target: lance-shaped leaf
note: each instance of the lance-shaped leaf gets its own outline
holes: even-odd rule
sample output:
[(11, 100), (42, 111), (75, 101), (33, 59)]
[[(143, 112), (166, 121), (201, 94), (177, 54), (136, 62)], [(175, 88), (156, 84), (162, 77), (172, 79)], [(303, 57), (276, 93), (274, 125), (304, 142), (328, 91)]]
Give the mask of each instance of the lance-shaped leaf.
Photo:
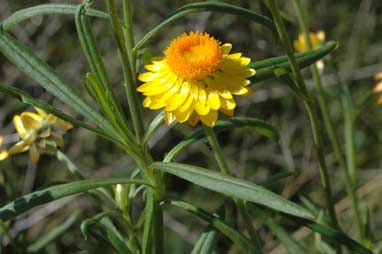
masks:
[[(10, 16), (3, 21), (1, 25), (4, 30), (7, 31), (11, 29), (19, 23), (36, 16), (59, 14), (74, 15), (76, 11), (77, 5), (61, 4), (57, 4), (51, 3), (53, 4), (46, 4), (38, 5), (20, 10), (15, 12)], [(90, 8), (86, 9), (86, 15), (107, 19), (110, 17), (107, 13)]]
[(239, 232), (232, 228), (215, 215), (213, 215), (191, 204), (181, 201), (169, 201), (168, 203), (186, 210), (196, 215), (200, 218), (208, 222), (215, 228), (234, 242), (241, 250), (244, 253), (252, 254), (261, 253), (260, 249), (257, 249), (251, 244), (249, 240), (242, 236)]
[(25, 195), (6, 205), (0, 208), (0, 220), (5, 221), (9, 220), (29, 210), (34, 207), (59, 199), (68, 196), (98, 188), (111, 185), (122, 184), (142, 184), (148, 186), (152, 186), (145, 181), (136, 179), (124, 178), (110, 178), (108, 179), (96, 179), (76, 181), (70, 183), (57, 185)]
[[(249, 79), (254, 83), (259, 82), (268, 79), (277, 77), (273, 70), (279, 68), (284, 69), (291, 74), (291, 69), (288, 60), (288, 56), (279, 56), (253, 62), (248, 65), (248, 68), (253, 68), (256, 70), (256, 74)], [(325, 56), (330, 53), (338, 47), (338, 43), (332, 41), (327, 43), (323, 46), (314, 50), (295, 54), (297, 62), (300, 68), (304, 68), (309, 66), (317, 61), (321, 59)]]
[(250, 210), (255, 214), (255, 216), (263, 221), (277, 237), (282, 243), (288, 251), (288, 253), (293, 254), (304, 254), (308, 252), (308, 251), (299, 244), (284, 228), (269, 215), (267, 214), (259, 208), (252, 205)]
[(260, 15), (250, 10), (234, 5), (218, 2), (199, 2), (197, 3), (192, 3), (181, 7), (173, 12), (166, 18), (160, 23), (153, 28), (148, 32), (145, 35), (141, 40), (137, 42), (136, 46), (134, 47), (133, 52), (137, 53), (140, 48), (149, 40), (154, 36), (160, 32), (160, 30), (170, 23), (192, 13), (209, 12), (218, 12), (237, 15), (245, 17), (252, 21), (268, 27), (271, 31), (275, 33), (276, 29), (272, 20), (266, 16)]
[(203, 232), (199, 239), (198, 240), (195, 244), (192, 250), (191, 254), (208, 254), (213, 252), (213, 248), (215, 243), (217, 239), (217, 231), (213, 230), (211, 230), (207, 232)]
[(248, 201), (265, 206), (277, 211), (307, 219), (312, 219), (313, 217), (309, 211), (303, 207), (286, 199), (279, 195), (270, 191), (263, 187), (245, 180), (226, 175), (200, 167), (178, 163), (170, 163), (156, 162), (151, 165), (151, 167), (179, 177), (185, 180), (210, 190), (232, 197)]
[(307, 227), (313, 231), (316, 232), (330, 240), (335, 242), (340, 243), (346, 246), (355, 253), (364, 254), (372, 254), (374, 253), (356, 241), (352, 239), (342, 232), (332, 228), (332, 227), (325, 225), (316, 223), (310, 220), (305, 219), (301, 218), (297, 218), (292, 216), (288, 216), (291, 220), (299, 224)]
[(21, 44), (11, 36), (0, 29), (0, 51), (23, 72), (29, 77), (35, 81), (49, 92), (69, 106), (77, 112), (87, 117), (92, 120), (112, 136), (118, 136), (114, 129), (108, 121), (88, 104), (68, 83), (47, 64), (39, 58), (28, 48)]
[[(250, 117), (234, 117), (226, 119), (218, 120), (214, 127), (215, 132), (220, 132), (228, 129), (235, 128), (240, 128), (245, 127), (250, 128), (256, 131), (262, 135), (277, 141), (279, 138), (279, 134), (276, 128), (264, 121), (256, 118)], [(169, 151), (164, 160), (164, 162), (168, 162), (172, 160), (176, 155), (182, 151), (188, 146), (192, 144), (205, 137), (205, 132), (204, 134), (203, 128), (199, 128), (193, 132), (190, 136), (186, 138)]]

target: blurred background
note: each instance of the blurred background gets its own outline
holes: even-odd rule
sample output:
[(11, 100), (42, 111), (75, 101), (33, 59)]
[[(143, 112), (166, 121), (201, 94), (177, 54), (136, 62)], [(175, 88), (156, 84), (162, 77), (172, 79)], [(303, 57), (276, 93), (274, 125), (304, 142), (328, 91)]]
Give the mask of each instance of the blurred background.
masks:
[[(251, 131), (236, 130), (224, 132), (219, 135), (232, 170), (232, 174), (262, 185), (296, 202), (300, 202), (301, 195), (306, 195), (317, 204), (324, 205), (320, 187), (318, 165), (314, 152), (309, 121), (303, 106), (286, 85), (273, 79), (252, 85), (255, 93), (250, 97), (239, 98), (236, 115), (257, 117), (265, 120), (280, 130), (281, 138), (279, 142), (274, 142)], [(337, 134), (344, 149), (344, 121), (339, 96), (341, 92), (337, 76), (346, 83), (356, 104), (376, 85), (373, 75), (382, 70), (382, 0), (364, 0), (310, 1), (304, 0), (303, 4), (311, 31), (325, 30), (327, 40), (339, 41), (340, 47), (329, 56), (337, 67), (326, 65), (323, 74), (329, 108), (335, 123)], [(64, 222), (74, 211), (82, 211), (77, 221), (54, 241), (42, 249), (40, 253), (113, 253), (112, 249), (91, 238), (86, 242), (81, 235), (79, 226), (81, 221), (101, 211), (99, 206), (84, 196), (72, 196), (37, 208), (25, 215), (12, 225), (10, 232), (14, 243), (22, 249), (35, 241), (40, 236)], [(73, 17), (61, 15), (32, 18), (12, 29), (12, 34), (50, 64), (91, 103), (80, 82), (89, 68), (79, 45)], [(159, 56), (173, 38), (185, 32), (194, 31), (207, 32), (223, 42), (233, 43), (233, 52), (242, 52), (254, 61), (284, 54), (267, 30), (238, 16), (206, 13), (188, 15), (167, 27), (146, 46), (155, 56)], [(382, 202), (380, 194), (382, 190), (382, 105), (377, 105), (377, 95), (368, 98), (355, 123), (355, 134), (359, 190), (362, 200), (362, 211), (368, 209), (375, 240), (382, 239)], [(87, 176), (92, 178), (109, 177), (129, 177), (135, 167), (131, 159), (120, 149), (111, 143), (83, 129), (75, 128), (65, 136), (65, 152)], [(53, 157), (43, 156), (35, 167), (25, 153), (0, 162), (0, 202), (1, 206), (24, 194), (55, 184), (74, 180), (63, 164)], [(189, 253), (193, 245), (207, 225), (189, 214), (172, 208), (165, 211), (167, 253)], [(151, 28), (177, 8), (194, 1), (168, 0), (141, 0), (133, 2), (135, 40), (139, 39)], [(127, 105), (122, 86), (122, 72), (110, 26), (106, 21), (94, 18), (92, 24), (113, 86), (127, 114)], [(351, 203), (347, 196), (343, 172), (339, 169), (328, 140), (325, 139), (325, 150), (341, 225), (351, 235), (356, 235), (356, 226), (352, 220)], [(44, 100), (73, 116), (74, 112), (26, 77), (4, 57), (0, 54), (0, 83), (24, 89), (34, 96)], [(192, 187), (186, 182), (174, 177), (168, 177), (168, 192), (170, 197), (191, 201), (209, 211), (215, 211), (222, 203), (223, 197), (197, 187)], [(192, 133), (193, 129), (185, 124), (170, 127), (162, 126), (150, 142), (155, 159), (162, 160), (165, 153), (186, 136)], [(11, 140), (15, 133), (11, 118), (20, 112), (34, 109), (0, 93), (0, 134)], [(213, 169), (217, 168), (206, 141), (202, 141), (190, 147), (175, 160)], [(52, 1), (34, 0), (0, 0), (0, 21), (18, 10), (42, 3), (60, 3), (79, 4), (73, 0)], [(278, 1), (283, 11), (290, 37), (295, 39), (299, 32), (295, 13), (291, 1)], [(265, 15), (271, 16), (261, 1), (238, 0), (230, 2)], [(278, 241), (263, 227), (260, 232), (270, 253), (283, 253)], [(286, 229), (298, 239), (313, 237), (309, 230), (286, 224)], [(219, 253), (237, 253), (227, 240), (219, 237)], [(144, 109), (144, 118), (147, 125), (157, 113)], [(304, 73), (308, 86), (313, 89), (309, 68)], [(95, 1), (94, 8), (105, 10), (104, 1)], [(2, 253), (10, 253), (10, 244), (3, 241)], [(278, 180), (271, 176), (281, 173), (289, 176)], [(137, 199), (136, 203), (138, 211), (143, 200)]]

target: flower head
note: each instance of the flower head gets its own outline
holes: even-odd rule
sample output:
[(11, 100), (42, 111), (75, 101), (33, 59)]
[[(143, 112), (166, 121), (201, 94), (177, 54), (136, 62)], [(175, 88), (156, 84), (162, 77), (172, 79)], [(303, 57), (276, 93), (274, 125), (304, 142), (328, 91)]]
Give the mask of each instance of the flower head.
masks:
[[(319, 32), (315, 33), (310, 32), (309, 35), (310, 39), (313, 49), (319, 48), (324, 43), (325, 39), (325, 32), (323, 31), (317, 31)], [(308, 47), (307, 43), (305, 39), (305, 35), (304, 33), (300, 33), (297, 40), (295, 40), (293, 44), (295, 49), (299, 52), (303, 52), (308, 51)]]
[(379, 94), (377, 103), (380, 104), (382, 104), (382, 72), (377, 73), (374, 77), (375, 81), (380, 81), (374, 86), (373, 91), (374, 93)]
[(39, 108), (35, 108), (37, 113), (28, 112), (24, 112), (19, 115), (14, 115), (13, 122), (20, 139), (20, 140), (8, 150), (0, 150), (0, 160), (3, 160), (9, 156), (27, 151), (29, 151), (29, 157), (33, 163), (37, 163), (41, 154), (51, 154), (55, 152), (58, 147), (64, 147), (63, 135), (70, 129), (74, 127), (71, 124), (53, 115), (47, 113), (43, 110)]
[(255, 69), (245, 68), (250, 62), (250, 58), (242, 57), (241, 53), (230, 54), (232, 45), (228, 43), (221, 45), (221, 43), (206, 33), (190, 32), (189, 35), (185, 33), (172, 41), (164, 53), (164, 58), (152, 59), (152, 64), (144, 66), (149, 72), (140, 74), (138, 79), (145, 83), (136, 89), (145, 95), (144, 106), (154, 110), (163, 108), (165, 112), (165, 118), (167, 125), (175, 121), (182, 122), (187, 122), (194, 127), (200, 120), (204, 124), (212, 127), (217, 120), (219, 111), (228, 116), (233, 116), (236, 105), (233, 95), (250, 95), (251, 91), (248, 86), (251, 82), (247, 79), (255, 74)]

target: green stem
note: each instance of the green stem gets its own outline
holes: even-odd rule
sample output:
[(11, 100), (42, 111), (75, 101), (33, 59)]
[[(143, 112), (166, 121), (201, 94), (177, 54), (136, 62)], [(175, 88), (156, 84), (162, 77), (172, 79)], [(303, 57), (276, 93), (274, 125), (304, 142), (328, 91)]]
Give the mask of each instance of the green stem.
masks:
[[(112, 24), (114, 30), (117, 43), (120, 52), (120, 56), (122, 63), (122, 67), (124, 79), (124, 85), (127, 97), (130, 112), (136, 136), (139, 143), (142, 139), (144, 131), (144, 126), (140, 110), (140, 106), (136, 90), (135, 81), (135, 74), (133, 70), (126, 45), (123, 31), (120, 19), (119, 19), (115, 3), (115, 0), (106, 0), (109, 14), (111, 18)], [(127, 31), (128, 34), (132, 31)]]
[(123, 7), (123, 18), (125, 30), (126, 46), (128, 54), (130, 58), (131, 69), (133, 74), (133, 78), (135, 79), (136, 67), (135, 65), (136, 61), (135, 56), (133, 53), (133, 49), (135, 45), (133, 27), (132, 15), (131, 4), (131, 0), (124, 0), (122, 1)]
[[(346, 184), (348, 193), (351, 197), (354, 216), (359, 229), (360, 237), (363, 233), (360, 213), (358, 203), (358, 201), (353, 183), (354, 182), (350, 174), (351, 170), (350, 169), (353, 164), (348, 161), (349, 168), (346, 167), (345, 160), (343, 156), (340, 148), (340, 144), (336, 134), (333, 122), (329, 112), (328, 105), (326, 102), (324, 89), (322, 83), (322, 79), (320, 74), (316, 65), (315, 64), (311, 66), (311, 70), (314, 82), (316, 87), (317, 93), (317, 98), (318, 102), (323, 118), (326, 130), (328, 134), (330, 142), (337, 160), (341, 169), (342, 169), (346, 178)], [(299, 23), (300, 28), (303, 32), (305, 36), (306, 43), (309, 50), (313, 50), (313, 46), (310, 38), (308, 26), (306, 20), (304, 16), (303, 11), (300, 0), (294, 0), (294, 5), (297, 15)], [(345, 113), (345, 125), (349, 131), (345, 131), (345, 133), (349, 133), (351, 135), (353, 128), (353, 121), (346, 121), (346, 111)], [(354, 140), (351, 136), (345, 135), (347, 141), (349, 139)], [(347, 152), (347, 155), (352, 151)], [(347, 156), (347, 158), (351, 157), (352, 156)]]
[(164, 233), (163, 216), (163, 212), (162, 208), (159, 204), (159, 202), (155, 202), (154, 219), (154, 240), (155, 254), (163, 254), (165, 253), (164, 248)]
[[(288, 58), (290, 64), (299, 89), (303, 95), (304, 103), (310, 119), (314, 142), (319, 161), (320, 166), (321, 184), (324, 190), (327, 208), (328, 209), (332, 224), (335, 228), (339, 229), (338, 221), (336, 215), (334, 205), (334, 200), (332, 194), (328, 171), (323, 150), (322, 136), (318, 121), (317, 113), (312, 99), (308, 93), (300, 70), (295, 59), (294, 52), (279, 11), (276, 5), (275, 0), (268, 0), (269, 6), (271, 12), (282, 43), (286, 51)], [(338, 247), (336, 252), (340, 252), (340, 248)]]
[(357, 186), (356, 163), (356, 157), (355, 140), (353, 107), (350, 95), (348, 90), (346, 89), (342, 98), (342, 103), (344, 111), (345, 124), (344, 129), (345, 137), (346, 157), (348, 169), (347, 170), (349, 177), (348, 181), (350, 186), (350, 192), (354, 214), (355, 220), (358, 228), (358, 232), (361, 239), (364, 239), (364, 234), (363, 225), (360, 213), (360, 209), (357, 196), (356, 195)]
[[(213, 129), (207, 126), (203, 125), (204, 130), (210, 144), (216, 160), (219, 166), (220, 171), (225, 175), (229, 175), (229, 168), (215, 133)], [(262, 253), (261, 248), (261, 241), (259, 236), (255, 230), (254, 230), (252, 221), (246, 210), (245, 205), (243, 200), (233, 199), (243, 220), (246, 228), (250, 236), (251, 239), (255, 244), (256, 249), (257, 247), (258, 253)]]

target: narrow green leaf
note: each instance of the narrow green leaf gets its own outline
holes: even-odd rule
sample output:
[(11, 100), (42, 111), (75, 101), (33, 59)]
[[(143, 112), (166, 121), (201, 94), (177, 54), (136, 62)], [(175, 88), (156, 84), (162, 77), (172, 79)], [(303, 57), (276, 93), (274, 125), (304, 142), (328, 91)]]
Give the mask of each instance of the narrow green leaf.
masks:
[(104, 211), (100, 213), (99, 213), (94, 216), (83, 221), (82, 221), (80, 226), (81, 232), (85, 240), (89, 239), (88, 238), (88, 231), (89, 227), (95, 225), (105, 217), (112, 213), (116, 212), (114, 211)]
[(141, 47), (149, 40), (153, 37), (160, 32), (160, 30), (170, 23), (175, 21), (187, 15), (192, 13), (207, 12), (219, 12), (236, 15), (242, 16), (254, 22), (265, 26), (275, 33), (276, 29), (273, 22), (270, 18), (258, 14), (250, 10), (234, 5), (218, 2), (199, 2), (197, 3), (192, 3), (181, 7), (173, 12), (166, 18), (160, 23), (153, 28), (139, 41), (137, 43), (133, 50), (134, 53), (136, 54)]
[[(228, 129), (245, 127), (252, 128), (260, 134), (264, 136), (272, 139), (276, 141), (279, 139), (279, 134), (276, 128), (264, 121), (256, 118), (250, 117), (233, 117), (225, 119), (218, 120), (214, 127), (214, 129), (217, 133)], [(205, 132), (204, 134), (203, 128), (197, 128), (190, 136), (186, 138), (169, 151), (165, 158), (164, 157), (164, 162), (168, 162), (172, 160), (176, 155), (182, 151), (188, 146), (192, 144), (205, 137)]]
[(255, 207), (256, 206), (251, 206), (250, 209), (255, 215), (257, 217), (263, 221), (278, 238), (282, 243), (288, 251), (288, 253), (293, 254), (304, 254), (308, 253), (308, 250), (304, 249), (297, 241), (293, 239), (291, 235), (278, 223), (269, 215), (267, 214), (259, 208)]
[(46, 234), (42, 236), (35, 242), (33, 244), (29, 245), (27, 249), (28, 253), (31, 252), (38, 252), (40, 251), (46, 246), (61, 236), (76, 222), (79, 217), (81, 213), (81, 211), (77, 211), (68, 218), (61, 224), (55, 228), (51, 230), (49, 230)]
[(152, 121), (149, 126), (143, 138), (143, 146), (146, 146), (148, 142), (151, 137), (155, 132), (164, 122), (164, 111), (161, 111)]
[(368, 249), (361, 244), (356, 241), (352, 239), (342, 232), (336, 230), (328, 226), (320, 224), (318, 224), (312, 221), (306, 219), (294, 217), (295, 216), (288, 216), (291, 220), (299, 224), (307, 227), (313, 231), (318, 233), (327, 238), (333, 241), (335, 241), (344, 245), (348, 247), (350, 250), (360, 254), (373, 254), (373, 252)]
[(301, 206), (290, 201), (260, 186), (245, 180), (229, 176), (200, 167), (185, 164), (175, 163), (170, 163), (156, 162), (151, 165), (151, 167), (179, 177), (202, 187), (232, 197), (237, 198), (259, 204), (284, 213), (296, 216), (301, 218), (312, 219), (313, 217), (310, 212)]
[(109, 229), (106, 229), (106, 235), (113, 247), (121, 254), (133, 254), (128, 247), (124, 241), (123, 238), (119, 237), (119, 234), (117, 234)]
[[(61, 14), (74, 15), (76, 11), (77, 5), (61, 4), (55, 4), (46, 4), (38, 5), (20, 10), (15, 12), (1, 23), (2, 28), (6, 31), (8, 31), (21, 22), (33, 17), (37, 16), (55, 14)], [(94, 9), (88, 8), (86, 12), (87, 15), (102, 18), (107, 19), (110, 17), (107, 13), (100, 11)]]
[(68, 196), (105, 186), (113, 185), (118, 184), (129, 184), (133, 183), (138, 184), (142, 184), (148, 186), (152, 186), (145, 181), (136, 179), (124, 178), (110, 178), (108, 179), (95, 179), (76, 181), (70, 183), (57, 185), (25, 195), (6, 205), (0, 208), (0, 220), (5, 221), (9, 220), (29, 210), (34, 207), (59, 199)]
[(73, 125), (81, 127), (105, 137), (109, 136), (100, 130), (84, 122), (75, 119), (66, 114), (60, 110), (53, 107), (44, 101), (36, 99), (24, 91), (15, 87), (2, 85), (0, 83), (0, 92), (8, 95), (19, 100), (24, 103), (32, 106), (37, 107), (42, 109), (48, 113), (52, 114), (64, 120), (73, 124)]
[(91, 94), (95, 95), (104, 112), (107, 117), (113, 124), (113, 126), (118, 126), (122, 129), (122, 133), (126, 133), (131, 140), (135, 136), (131, 132), (127, 124), (127, 120), (122, 110), (122, 108), (115, 96), (100, 53), (94, 36), (91, 27), (89, 19), (85, 14), (87, 9), (86, 3), (78, 6), (75, 16), (75, 21), (77, 32), (82, 48), (90, 67), (92, 74), (94, 74), (94, 82), (90, 82), (88, 88)]
[(151, 244), (152, 232), (154, 216), (155, 206), (155, 195), (152, 191), (148, 191), (147, 193), (146, 191), (146, 204), (144, 212), (145, 216), (144, 221), (144, 228), (142, 240), (142, 254), (147, 254), (151, 253)]
[(245, 253), (252, 254), (261, 253), (261, 251), (257, 249), (244, 237), (237, 231), (226, 224), (215, 215), (210, 214), (207, 212), (191, 204), (181, 201), (169, 201), (168, 203), (170, 204), (186, 210), (196, 215), (200, 218), (206, 221), (223, 234), (229, 238)]
[(39, 58), (28, 48), (19, 43), (11, 36), (3, 31), (0, 30), (0, 51), (23, 72), (32, 79), (37, 82), (49, 92), (79, 113), (91, 119), (111, 135), (118, 136), (114, 129), (106, 119), (92, 108), (80, 95), (55, 72), (52, 68)]
[(208, 254), (213, 253), (213, 249), (215, 242), (216, 242), (218, 233), (214, 230), (211, 230), (207, 232), (203, 232), (202, 234), (194, 246), (192, 250), (191, 254)]
[[(256, 70), (256, 74), (250, 78), (251, 82), (254, 83), (262, 81), (268, 79), (277, 77), (274, 71), (277, 68), (285, 69), (289, 73), (291, 73), (291, 69), (288, 60), (288, 56), (279, 56), (253, 62), (248, 65), (248, 68), (253, 68)], [(325, 56), (330, 53), (338, 47), (338, 43), (332, 41), (328, 42), (320, 48), (302, 53), (297, 53), (295, 54), (297, 62), (300, 68), (304, 68), (309, 66), (319, 60)]]

